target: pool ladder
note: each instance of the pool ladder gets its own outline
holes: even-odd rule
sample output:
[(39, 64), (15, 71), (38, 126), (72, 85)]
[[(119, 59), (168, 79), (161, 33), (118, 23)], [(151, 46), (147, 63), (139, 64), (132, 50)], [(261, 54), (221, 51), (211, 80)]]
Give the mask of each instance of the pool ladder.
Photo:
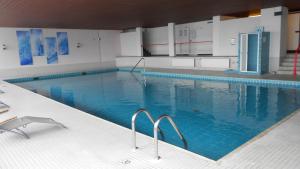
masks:
[(136, 111), (132, 117), (131, 125), (133, 138), (133, 148), (136, 149), (137, 149), (136, 142), (136, 127), (135, 125), (137, 116), (142, 113), (144, 113), (146, 114), (148, 118), (154, 126), (153, 130), (154, 134), (154, 151), (155, 159), (160, 159), (160, 157), (158, 153), (158, 133), (159, 131), (162, 137), (163, 139), (164, 137), (164, 136), (161, 129), (159, 127), (160, 122), (164, 119), (167, 119), (175, 130), (179, 137), (183, 143), (184, 144), (184, 148), (187, 149), (188, 147), (188, 145), (184, 137), (178, 128), (173, 120), (170, 116), (165, 114), (160, 116), (155, 122), (154, 120), (150, 113), (145, 109), (140, 109)]
[(145, 73), (145, 68), (146, 62), (144, 57), (142, 57), (135, 65), (131, 70), (130, 72), (133, 72), (142, 60), (144, 60), (144, 64), (143, 67)]

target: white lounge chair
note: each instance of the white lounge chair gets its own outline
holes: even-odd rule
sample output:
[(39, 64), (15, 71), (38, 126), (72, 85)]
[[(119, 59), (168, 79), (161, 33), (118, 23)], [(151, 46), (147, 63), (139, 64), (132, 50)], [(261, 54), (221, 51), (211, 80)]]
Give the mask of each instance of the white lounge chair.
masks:
[(0, 124), (0, 134), (4, 133), (5, 132), (9, 132), (17, 134), (23, 136), (28, 139), (30, 138), (25, 132), (20, 129), (22, 127), (23, 127), (25, 128), (28, 124), (33, 123), (41, 123), (52, 124), (57, 125), (61, 127), (66, 128), (64, 125), (50, 118), (34, 117), (28, 116), (24, 116), (26, 117), (17, 118), (13, 118), (4, 122)]

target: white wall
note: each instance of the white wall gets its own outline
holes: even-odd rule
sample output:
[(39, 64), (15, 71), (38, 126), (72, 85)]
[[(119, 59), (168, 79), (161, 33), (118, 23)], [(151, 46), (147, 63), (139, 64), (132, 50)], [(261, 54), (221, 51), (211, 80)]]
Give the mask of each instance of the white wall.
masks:
[(134, 30), (133, 31), (120, 33), (120, 41), (121, 51), (120, 56), (142, 56), (143, 54), (142, 46), (143, 44), (143, 32), (142, 34), (143, 29), (139, 27)]
[(176, 54), (175, 38), (175, 23), (168, 23), (168, 52), (170, 57), (174, 57)]
[[(178, 55), (183, 54), (197, 55), (198, 54), (212, 54), (212, 49), (213, 29), (213, 24), (209, 21), (202, 21), (200, 22), (196, 22), (184, 24), (180, 24), (175, 26), (175, 34), (176, 48), (176, 52)], [(182, 44), (178, 44), (184, 42), (203, 42), (201, 43)]]
[[(176, 44), (176, 55), (187, 54), (193, 55), (202, 54), (212, 54), (212, 36), (213, 38), (212, 31), (212, 24), (208, 21), (202, 21), (200, 22), (196, 22), (183, 24), (175, 25), (175, 43), (198, 42), (205, 42), (203, 43), (181, 44)], [(163, 26), (165, 27), (146, 28), (144, 32), (144, 44), (147, 50), (153, 55), (169, 55), (168, 46), (168, 26)]]
[[(76, 71), (94, 69), (100, 69), (102, 64), (110, 65), (110, 67), (114, 67), (115, 57), (120, 55), (120, 46), (119, 31), (93, 30), (62, 29), (43, 29), (43, 37), (56, 37), (56, 32), (68, 32), (69, 50), (69, 55), (59, 56), (57, 64), (47, 65), (47, 56), (33, 56), (33, 65), (21, 66), (20, 64), (18, 43), (16, 33), (17, 30), (30, 30), (30, 28), (0, 28), (0, 44), (7, 44), (7, 50), (0, 49), (0, 77), (19, 76), (17, 77), (54, 73), (58, 73), (70, 71)], [(83, 44), (80, 48), (75, 47), (77, 43)], [(98, 38), (99, 34), (101, 38), (100, 44)]]
[(294, 50), (298, 47), (299, 41), (299, 33), (294, 32), (299, 30), (300, 13), (296, 13), (294, 14), (289, 14), (288, 17), (288, 46), (288, 50)]
[(134, 30), (134, 32), (130, 32), (120, 33), (121, 52), (121, 56), (136, 56), (138, 55), (137, 42), (138, 39), (137, 34)]
[[(213, 17), (213, 23), (206, 21), (191, 23), (176, 25), (175, 27), (176, 53), (178, 55), (185, 54), (189, 54), (193, 55), (198, 54), (213, 54), (214, 57), (234, 57), (238, 56), (238, 39), (239, 33), (246, 33), (255, 32), (257, 27), (264, 27), (266, 32), (270, 32), (271, 36), (270, 41), (270, 52), (269, 71), (278, 71), (280, 65), (280, 61), (286, 56), (287, 44), (287, 38), (288, 24), (287, 20), (288, 12), (287, 8), (283, 7), (276, 7), (272, 8), (261, 9), (261, 16), (241, 18), (218, 16)], [(168, 27), (162, 27), (146, 29), (144, 33), (144, 43), (151, 53), (155, 55), (168, 55), (168, 45), (154, 45), (150, 47), (147, 45), (152, 44), (168, 44)], [(181, 45), (177, 43), (196, 42), (200, 41), (213, 41), (213, 44), (185, 44)], [(127, 56), (137, 56), (134, 51), (134, 43), (132, 48)], [(296, 39), (289, 39), (289, 44), (295, 48)], [(214, 63), (214, 61), (202, 59), (201, 64)], [(227, 59), (217, 60), (224, 63), (223, 67), (227, 67)], [(231, 68), (234, 59), (230, 59), (229, 63)], [(275, 15), (276, 12), (281, 12), (281, 15)], [(126, 42), (125, 39), (122, 44)], [(214, 66), (208, 66), (213, 68)]]
[(139, 27), (137, 27), (136, 30), (137, 38), (137, 43), (136, 41), (137, 48), (136, 46), (137, 50), (137, 56), (143, 56), (143, 28)]
[(110, 30), (101, 30), (100, 29), (99, 34), (101, 38), (100, 44), (101, 50), (100, 48), (101, 54), (101, 62), (115, 62), (115, 60), (116, 56), (120, 56), (121, 55), (120, 38), (120, 34), (119, 36), (120, 31)]
[[(254, 17), (244, 18), (225, 20), (220, 20), (223, 19), (219, 16), (215, 16), (213, 20), (214, 31), (213, 34), (213, 51), (214, 51), (213, 55), (216, 56), (237, 56), (238, 54), (238, 39), (239, 33), (244, 33), (255, 32), (256, 28), (256, 27), (260, 25), (260, 17)], [(232, 40), (236, 41), (232, 44)]]
[[(238, 68), (236, 63), (237, 59), (236, 57), (200, 57), (202, 56), (196, 57), (171, 57), (157, 56), (155, 57), (145, 57), (145, 60), (143, 61), (137, 66), (139, 67), (143, 67), (144, 65), (144, 61), (145, 61), (145, 66), (149, 68), (161, 68), (182, 69), (189, 69), (210, 70), (219, 70), (234, 69)], [(133, 67), (140, 59), (140, 57), (117, 57), (116, 61), (116, 65), (119, 67)]]
[[(143, 41), (144, 47), (145, 48), (153, 55), (169, 55), (168, 48), (168, 27), (166, 26), (163, 27), (149, 28), (144, 29), (143, 37)], [(164, 44), (166, 45), (163, 45)]]
[[(269, 63), (270, 67), (269, 71), (278, 71), (281, 59), (286, 56), (287, 44), (287, 16), (288, 12), (287, 8), (283, 7), (276, 7), (272, 8), (261, 9), (261, 17), (252, 17), (236, 19), (222, 20), (222, 17), (216, 15), (213, 19), (213, 56), (238, 56), (238, 33), (244, 33), (255, 32), (257, 26), (261, 26), (265, 28), (265, 31), (270, 32), (270, 59)], [(282, 12), (282, 15), (275, 16), (275, 12)]]
[[(287, 21), (288, 11), (286, 7), (276, 7), (274, 8), (270, 8), (262, 9), (261, 12), (262, 16), (261, 17), (261, 24), (265, 29), (265, 31), (270, 32), (270, 47), (269, 66), (269, 70), (270, 72), (274, 71), (278, 71), (281, 59), (285, 57), (286, 56), (287, 46)], [(277, 12), (282, 12), (282, 15), (275, 16), (274, 13)]]

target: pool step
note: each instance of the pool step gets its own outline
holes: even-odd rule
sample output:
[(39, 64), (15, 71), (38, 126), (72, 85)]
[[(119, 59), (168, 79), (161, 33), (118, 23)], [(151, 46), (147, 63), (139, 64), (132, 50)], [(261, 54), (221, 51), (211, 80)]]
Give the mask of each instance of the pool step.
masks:
[[(288, 57), (284, 59), (283, 62), (283, 63), (286, 62), (292, 62), (293, 63), (294, 62), (294, 58), (290, 57)], [(298, 61), (299, 64), (300, 62), (300, 56), (297, 61)]]
[[(279, 69), (279, 71), (293, 71), (294, 69), (294, 67), (292, 66), (281, 66)], [(297, 68), (296, 66), (297, 70), (300, 70), (300, 67), (297, 66)]]
[[(292, 62), (284, 62), (280, 65), (283, 66), (289, 66), (293, 67), (294, 65), (294, 63)], [(300, 68), (300, 62), (298, 62), (297, 64), (297, 68), (299, 66)]]
[[(280, 70), (276, 72), (278, 73), (276, 74), (285, 75), (293, 75), (293, 71), (285, 70)], [(300, 71), (297, 71), (297, 75), (300, 75)]]
[[(288, 54), (283, 60), (280, 65), (279, 70), (277, 72), (278, 74), (287, 75), (293, 75), (294, 65), (294, 54)], [(299, 58), (297, 61), (297, 74), (299, 74), (300, 76), (300, 56), (298, 56)]]

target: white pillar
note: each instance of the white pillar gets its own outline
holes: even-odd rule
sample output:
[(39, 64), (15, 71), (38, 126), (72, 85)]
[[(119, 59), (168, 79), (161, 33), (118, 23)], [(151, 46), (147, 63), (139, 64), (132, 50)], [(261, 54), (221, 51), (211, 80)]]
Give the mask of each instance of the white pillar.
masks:
[(173, 23), (168, 23), (168, 42), (169, 52), (169, 56), (175, 56), (175, 24)]
[[(281, 58), (285, 57), (287, 49), (286, 45), (287, 27), (287, 23), (288, 9), (285, 7), (280, 7), (282, 6), (278, 7), (262, 9), (261, 12), (261, 24), (265, 29), (265, 31), (270, 32), (270, 36), (269, 65), (269, 70), (270, 72), (274, 71), (278, 71), (280, 63)], [(280, 13), (277, 16), (276, 13)]]
[(141, 27), (137, 27), (136, 29), (137, 37), (137, 56), (143, 56), (143, 45), (142, 47), (143, 43), (143, 34), (142, 29)]
[(220, 27), (221, 21), (221, 16), (214, 16), (213, 19), (213, 48), (212, 46), (213, 50), (213, 56), (221, 56), (222, 54), (220, 52), (220, 33), (221, 25)]

